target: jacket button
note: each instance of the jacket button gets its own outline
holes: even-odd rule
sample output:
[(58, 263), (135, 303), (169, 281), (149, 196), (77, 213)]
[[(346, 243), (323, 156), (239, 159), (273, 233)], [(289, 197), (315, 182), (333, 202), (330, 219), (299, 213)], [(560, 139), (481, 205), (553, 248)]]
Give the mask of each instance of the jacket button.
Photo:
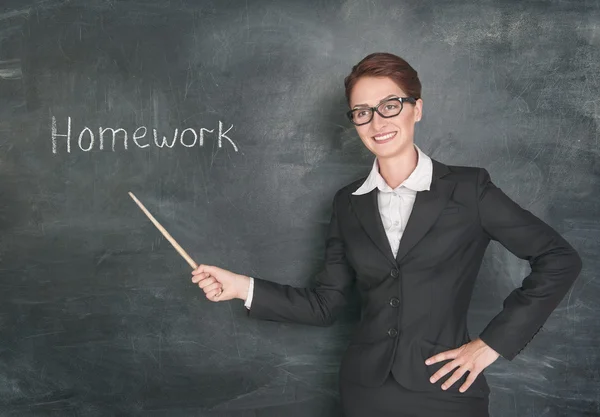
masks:
[(392, 277), (397, 278), (399, 275), (399, 270), (397, 269), (392, 269), (390, 273)]
[(394, 307), (398, 307), (400, 303), (400, 300), (398, 298), (394, 297), (392, 297), (389, 302), (390, 306), (396, 308)]
[(390, 328), (387, 333), (389, 337), (394, 337), (398, 335), (398, 331), (396, 329), (392, 328)]

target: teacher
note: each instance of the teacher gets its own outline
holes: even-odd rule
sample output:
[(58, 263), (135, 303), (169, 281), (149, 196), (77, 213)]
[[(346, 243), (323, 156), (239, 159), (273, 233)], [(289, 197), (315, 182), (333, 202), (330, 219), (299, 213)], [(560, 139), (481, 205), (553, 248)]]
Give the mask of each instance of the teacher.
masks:
[[(253, 278), (210, 265), (202, 265), (193, 271), (192, 281), (201, 287), (210, 301), (222, 301), (238, 298), (244, 300), (249, 316), (259, 319), (327, 326), (332, 324), (346, 302), (349, 289), (356, 284), (361, 299), (361, 319), (342, 358), (339, 385), (343, 410), (347, 417), (488, 417), (489, 388), (482, 371), (500, 356), (511, 361), (535, 335), (566, 294), (581, 270), (581, 259), (571, 245), (547, 224), (512, 200), (492, 182), (485, 168), (447, 165), (428, 156), (414, 143), (414, 126), (422, 118), (421, 84), (416, 71), (402, 58), (388, 53), (373, 53), (359, 62), (345, 79), (346, 98), (350, 109), (347, 114), (363, 143), (376, 157), (369, 175), (342, 188), (335, 194), (326, 244), (326, 274), (311, 288), (297, 288), (258, 278)], [(468, 334), (467, 313), (474, 286), (486, 248), (491, 240), (498, 241), (517, 257), (529, 261), (532, 270), (506, 299), (501, 310), (474, 341)]]

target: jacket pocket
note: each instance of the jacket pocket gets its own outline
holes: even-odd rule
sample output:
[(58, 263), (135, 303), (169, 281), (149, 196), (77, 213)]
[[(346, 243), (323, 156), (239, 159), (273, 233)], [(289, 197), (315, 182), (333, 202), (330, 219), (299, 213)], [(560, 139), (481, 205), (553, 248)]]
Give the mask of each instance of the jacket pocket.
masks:
[(442, 210), (441, 215), (443, 215), (457, 213), (461, 210), (460, 209), (458, 206), (448, 206), (450, 207), (446, 207)]

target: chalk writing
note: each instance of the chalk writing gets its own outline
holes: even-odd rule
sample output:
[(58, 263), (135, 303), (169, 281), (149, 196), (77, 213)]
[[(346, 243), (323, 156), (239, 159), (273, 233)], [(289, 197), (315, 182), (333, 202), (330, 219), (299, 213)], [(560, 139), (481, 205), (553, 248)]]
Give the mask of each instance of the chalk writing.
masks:
[[(59, 131), (56, 118), (52, 116), (51, 128), (52, 148), (53, 155), (59, 153), (59, 149), (65, 149), (67, 153), (71, 153), (72, 149), (78, 149), (84, 152), (88, 152), (95, 148), (103, 151), (108, 146), (114, 152), (118, 149), (129, 150), (129, 137), (136, 148), (147, 148), (153, 144), (159, 148), (172, 148), (179, 145), (189, 148), (196, 146), (203, 147), (205, 143), (206, 135), (211, 134), (217, 142), (219, 148), (223, 147), (223, 140), (228, 141), (237, 153), (239, 147), (226, 135), (233, 129), (233, 125), (223, 132), (223, 123), (219, 120), (218, 133), (213, 129), (201, 128), (197, 129), (191, 128), (186, 128), (182, 130), (175, 128), (172, 133), (165, 135), (153, 127), (151, 135), (148, 135), (148, 127), (140, 126), (133, 131), (133, 135), (129, 135), (127, 130), (123, 128), (103, 127), (93, 130), (86, 126), (81, 129), (78, 134), (73, 134), (71, 117), (67, 117), (66, 130)], [(71, 142), (76, 138), (76, 143)]]

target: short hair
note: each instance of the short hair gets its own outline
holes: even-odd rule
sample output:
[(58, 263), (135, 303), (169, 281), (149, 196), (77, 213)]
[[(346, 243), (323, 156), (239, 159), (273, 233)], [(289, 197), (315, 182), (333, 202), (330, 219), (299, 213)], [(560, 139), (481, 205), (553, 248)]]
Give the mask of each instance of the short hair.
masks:
[(357, 64), (353, 66), (351, 72), (344, 80), (346, 98), (349, 106), (350, 104), (350, 96), (353, 88), (357, 81), (362, 77), (388, 77), (394, 81), (406, 94), (417, 99), (421, 98), (421, 83), (418, 77), (417, 71), (413, 68), (402, 58), (391, 53), (377, 52), (366, 56)]

